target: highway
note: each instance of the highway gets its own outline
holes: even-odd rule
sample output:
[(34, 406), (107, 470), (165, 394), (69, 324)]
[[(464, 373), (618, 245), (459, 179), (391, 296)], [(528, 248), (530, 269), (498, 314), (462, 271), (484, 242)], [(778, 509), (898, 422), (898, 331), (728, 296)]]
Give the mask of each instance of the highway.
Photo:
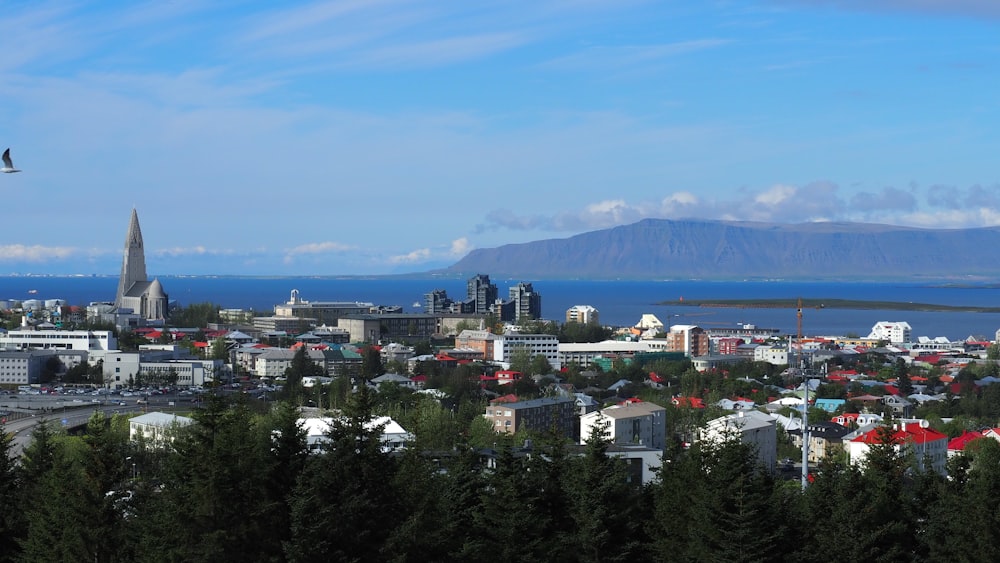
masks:
[(0, 391), (0, 411), (9, 413), (3, 429), (13, 435), (12, 454), (19, 457), (25, 446), (30, 443), (32, 430), (42, 420), (52, 421), (54, 427), (71, 428), (83, 425), (97, 409), (107, 415), (118, 413), (140, 413), (152, 410), (163, 411), (193, 408), (192, 397), (187, 396), (167, 395), (149, 397), (149, 405), (137, 405), (137, 397), (102, 396), (98, 397), (87, 395), (31, 395), (25, 394), (9, 395)]

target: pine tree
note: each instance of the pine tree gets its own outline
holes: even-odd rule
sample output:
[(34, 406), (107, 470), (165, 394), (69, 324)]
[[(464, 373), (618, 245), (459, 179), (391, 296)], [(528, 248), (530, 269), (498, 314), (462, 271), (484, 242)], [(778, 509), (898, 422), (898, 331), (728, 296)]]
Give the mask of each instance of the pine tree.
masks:
[(608, 456), (609, 441), (603, 436), (601, 424), (595, 424), (587, 443), (587, 447), (582, 458), (575, 459), (572, 465), (573, 484), (570, 488), (570, 513), (575, 524), (574, 545), (579, 561), (589, 562), (633, 560), (639, 551), (639, 522), (634, 516), (639, 498), (637, 493), (639, 484), (630, 484), (623, 460)]
[(327, 437), (326, 452), (309, 461), (291, 497), (292, 536), (285, 549), (288, 560), (298, 562), (384, 560), (383, 550), (390, 531), (406, 517), (394, 487), (395, 465), (392, 458), (382, 449), (382, 426), (372, 424), (374, 402), (368, 387), (362, 384), (345, 407), (343, 419), (334, 419)]
[(19, 554), (20, 549), (18, 543), (19, 538), (25, 533), (24, 524), (21, 511), (14, 508), (18, 506), (21, 481), (16, 462), (13, 456), (13, 437), (6, 430), (4, 424), (0, 423), (0, 507), (8, 507), (0, 512), (0, 563), (6, 563), (15, 561)]

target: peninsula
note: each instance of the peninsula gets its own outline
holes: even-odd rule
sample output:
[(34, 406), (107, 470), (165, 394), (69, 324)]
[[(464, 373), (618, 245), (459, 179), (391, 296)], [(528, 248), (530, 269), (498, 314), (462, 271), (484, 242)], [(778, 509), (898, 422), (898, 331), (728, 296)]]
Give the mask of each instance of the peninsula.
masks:
[[(994, 313), (1000, 312), (1000, 307), (968, 306), (947, 305), (907, 302), (815, 298), (801, 299), (801, 307), (816, 309), (830, 308), (841, 309), (918, 311), (941, 312), (971, 312)], [(707, 299), (693, 300), (684, 299), (658, 302), (657, 305), (717, 308), (798, 308), (800, 301), (796, 299)]]

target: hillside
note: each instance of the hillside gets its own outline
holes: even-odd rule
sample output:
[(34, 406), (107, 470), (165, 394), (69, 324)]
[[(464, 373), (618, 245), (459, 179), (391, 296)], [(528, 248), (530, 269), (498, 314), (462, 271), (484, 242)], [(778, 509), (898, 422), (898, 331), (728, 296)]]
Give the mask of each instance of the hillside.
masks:
[(563, 239), (551, 239), (476, 250), (439, 273), (460, 275), (487, 272), (493, 275), (528, 278), (702, 278), (721, 279), (746, 278), (879, 279), (916, 276), (929, 278), (990, 277), (1000, 275), (1000, 227), (965, 229), (927, 229), (863, 223), (815, 223), (787, 224), (691, 220), (667, 220), (647, 219), (633, 224), (589, 232)]

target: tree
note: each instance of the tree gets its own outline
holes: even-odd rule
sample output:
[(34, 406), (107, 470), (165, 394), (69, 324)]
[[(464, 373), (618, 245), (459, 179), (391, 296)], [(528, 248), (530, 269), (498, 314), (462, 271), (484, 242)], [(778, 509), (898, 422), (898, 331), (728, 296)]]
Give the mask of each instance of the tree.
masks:
[(894, 364), (894, 375), (897, 380), (897, 388), (904, 397), (913, 393), (913, 387), (906, 363), (902, 358), (897, 358)]
[(584, 456), (576, 460), (570, 473), (575, 476), (574, 483), (569, 486), (570, 512), (574, 525), (574, 537), (570, 543), (577, 552), (578, 561), (600, 562), (605, 561), (630, 561), (636, 557), (640, 549), (639, 520), (635, 515), (639, 500), (638, 487), (630, 485), (623, 460), (607, 456), (610, 442), (603, 434), (601, 424), (594, 424)]
[(547, 375), (552, 372), (552, 368), (547, 358), (543, 354), (538, 354), (533, 357), (530, 364), (530, 369), (529, 373), (532, 375)]
[(213, 340), (211, 348), (211, 359), (227, 361), (230, 359), (228, 344), (225, 339), (225, 338), (221, 336)]
[(372, 425), (374, 398), (366, 385), (361, 384), (344, 409), (344, 417), (333, 419), (323, 454), (310, 459), (291, 496), (291, 538), (286, 545), (285, 554), (291, 562), (307, 562), (385, 560), (384, 550), (390, 533), (405, 517), (401, 510), (400, 500), (394, 486), (395, 464), (390, 456), (382, 450), (381, 436), (384, 426)]
[(0, 506), (7, 508), (0, 511), (0, 563), (8, 563), (16, 560), (19, 554), (18, 540), (24, 533), (24, 523), (22, 511), (13, 508), (19, 506), (21, 483), (21, 478), (16, 461), (13, 455), (13, 435), (7, 432), (4, 424), (0, 422)]
[(992, 343), (987, 349), (987, 359), (992, 360), (1000, 360), (1000, 343)]
[(385, 373), (384, 368), (379, 350), (372, 346), (367, 346), (362, 351), (362, 360), (361, 375), (366, 380), (370, 380)]

